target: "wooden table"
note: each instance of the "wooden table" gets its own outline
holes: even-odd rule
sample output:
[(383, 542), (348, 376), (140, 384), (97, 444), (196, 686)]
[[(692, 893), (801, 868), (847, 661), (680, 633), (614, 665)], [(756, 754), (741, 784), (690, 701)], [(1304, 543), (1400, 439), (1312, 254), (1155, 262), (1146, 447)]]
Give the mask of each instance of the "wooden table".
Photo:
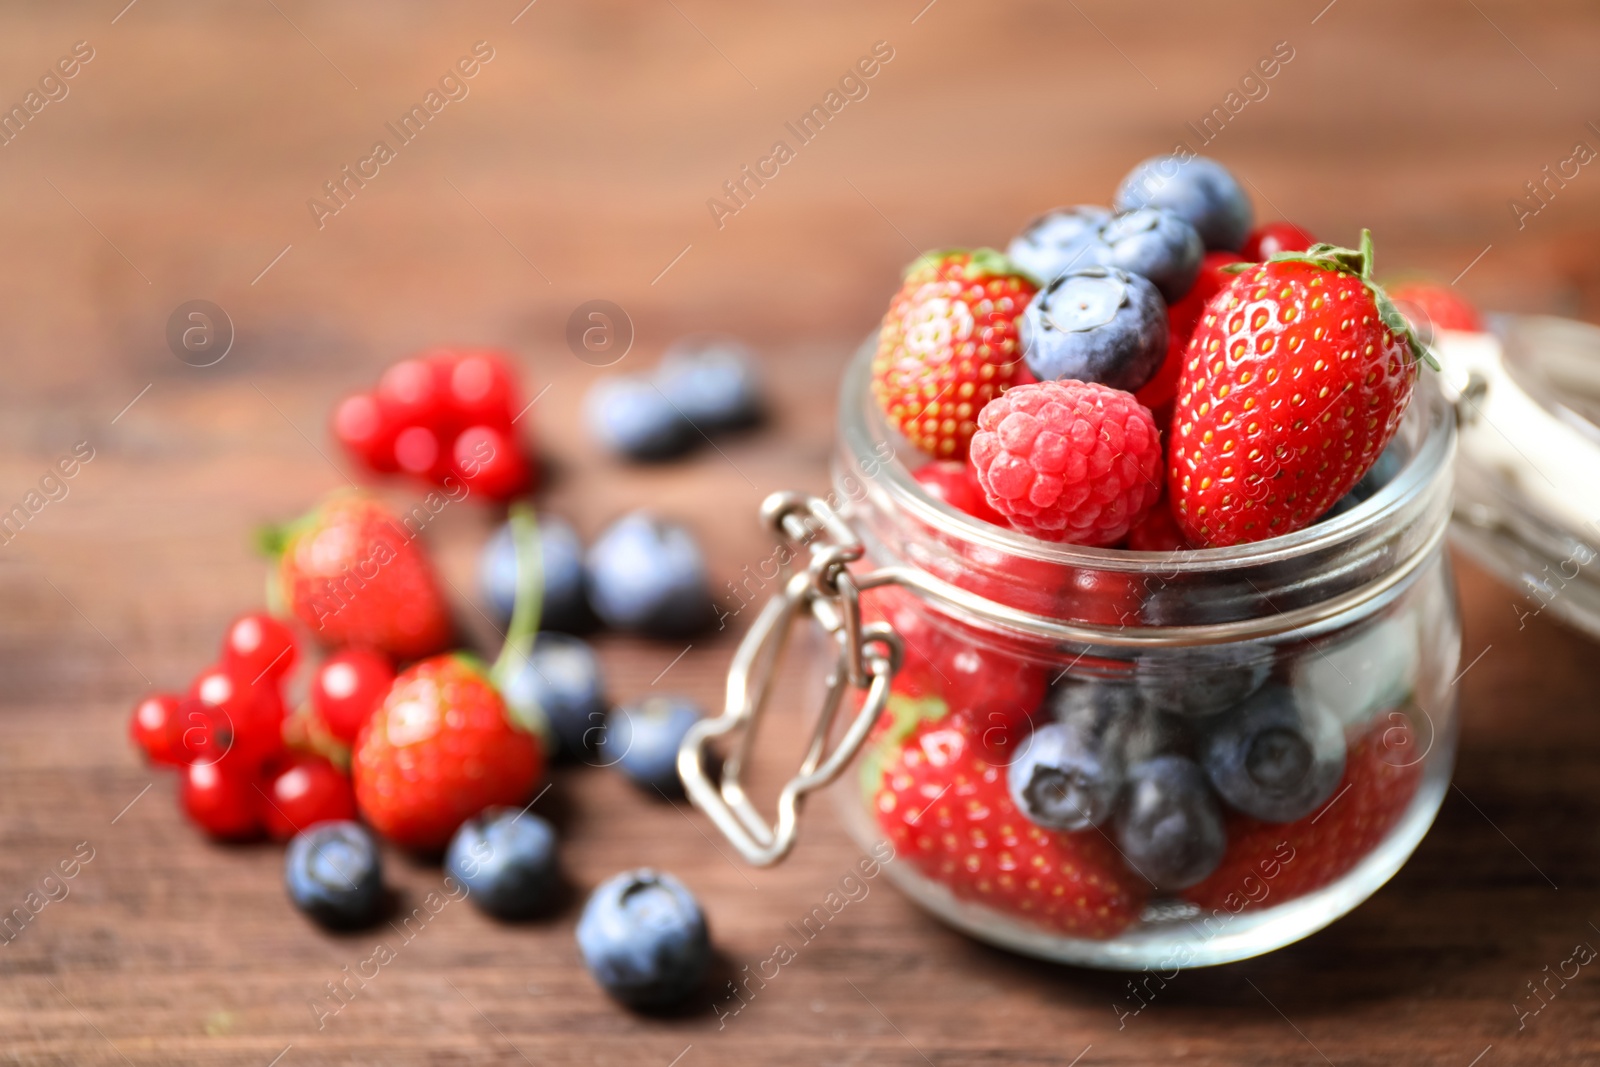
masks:
[[(13, 908), (84, 841), (94, 856), (0, 955), (0, 1059), (17, 1064), (892, 1063), (1557, 1064), (1600, 1061), (1600, 979), (1586, 969), (1519, 1032), (1515, 1005), (1580, 942), (1600, 942), (1595, 644), (1543, 616), (1518, 627), (1519, 595), (1464, 566), (1464, 733), (1456, 782), (1432, 833), (1395, 881), (1330, 930), (1257, 962), (1183, 975), (1120, 1031), (1113, 1008), (1126, 979), (1023, 961), (952, 934), (879, 882), (734, 1017), (717, 1022), (709, 994), (672, 1017), (629, 1016), (602, 998), (580, 968), (571, 933), (582, 890), (621, 868), (648, 862), (679, 873), (707, 904), (728, 976), (755, 962), (833, 887), (857, 857), (828, 804), (814, 805), (793, 859), (772, 872), (732, 864), (699, 815), (639, 796), (610, 772), (562, 770), (542, 807), (560, 824), (574, 898), (550, 921), (508, 928), (452, 904), (322, 1028), (311, 1005), (390, 932), (341, 937), (312, 930), (284, 900), (278, 847), (208, 845), (177, 817), (172, 778), (143, 768), (124, 738), (125, 712), (147, 686), (177, 688), (210, 659), (227, 618), (259, 601), (263, 572), (248, 535), (346, 480), (324, 428), (332, 400), (408, 350), (452, 338), (509, 345), (525, 358), (539, 440), (557, 468), (546, 501), (588, 532), (641, 503), (692, 522), (714, 560), (719, 587), (765, 551), (754, 508), (771, 489), (823, 487), (836, 371), (880, 313), (901, 264), (923, 246), (1001, 242), (1030, 214), (1061, 202), (1102, 200), (1128, 164), (1187, 138), (1220, 106), (1207, 149), (1248, 177), (1261, 208), (1343, 241), (1371, 225), (1385, 270), (1414, 264), (1496, 307), (1600, 316), (1600, 180), (1590, 165), (1534, 202), (1523, 185), (1600, 138), (1600, 14), (1589, 4), (1335, 2), (1129, 5), (1037, 2), (754, 5), (699, 0), (325, 5), (289, 0), (240, 6), (102, 0), (0, 12), (0, 101), (18, 101), (81, 40), (92, 53), (0, 152), (0, 509), (19, 501), (80, 440), (95, 456), (0, 554), (0, 909)], [(626, 308), (637, 334), (621, 370), (648, 368), (663, 344), (688, 329), (731, 329), (761, 347), (777, 415), (771, 428), (664, 469), (626, 469), (592, 453), (576, 417), (581, 394), (602, 372), (573, 357), (562, 338), (572, 309), (599, 297)], [(599, 641), (615, 699), (669, 687), (715, 703), (737, 627), (688, 648), (607, 637)], [(226, 308), (237, 337), (226, 359), (202, 369), (175, 360), (164, 338), (171, 311), (197, 297)], [(466, 506), (444, 512), (429, 533), (475, 639), (488, 636), (471, 609), (472, 557), (490, 518)], [(785, 131), (882, 40), (894, 54), (808, 144)], [(494, 53), (408, 143), (387, 132), (480, 40)], [(794, 157), (734, 205), (722, 187), (790, 139)], [(441, 873), (395, 856), (393, 882), (415, 904)], [(332, 214), (307, 206), (347, 166), (368, 168)], [(1294, 58), (1240, 87), (1281, 41)], [(362, 165), (386, 137), (394, 158)]]

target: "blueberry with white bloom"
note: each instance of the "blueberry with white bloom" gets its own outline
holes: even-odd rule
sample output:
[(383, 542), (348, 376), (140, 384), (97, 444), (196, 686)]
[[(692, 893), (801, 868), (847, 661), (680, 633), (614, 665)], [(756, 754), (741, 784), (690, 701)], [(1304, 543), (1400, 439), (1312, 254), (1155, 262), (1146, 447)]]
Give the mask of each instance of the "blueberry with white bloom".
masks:
[(586, 966), (599, 985), (616, 1000), (633, 1007), (662, 1007), (681, 1001), (701, 987), (711, 963), (711, 946), (704, 912), (690, 891), (674, 877), (648, 868), (621, 873), (599, 886), (589, 898), (576, 929), (577, 942)]
[(1018, 267), (1044, 284), (1070, 269), (1100, 264), (1103, 249), (1098, 248), (1100, 228), (1111, 218), (1111, 212), (1100, 206), (1078, 205), (1073, 207), (1059, 208), (1037, 218), (1009, 243), (1005, 253)]
[(648, 791), (660, 791), (670, 796), (682, 793), (682, 785), (677, 770), (677, 756), (684, 737), (702, 717), (701, 708), (691, 700), (678, 696), (652, 696), (616, 710), (608, 719), (609, 730), (605, 742), (607, 752), (614, 753), (618, 768), (633, 782)]
[(601, 620), (611, 627), (665, 637), (683, 636), (704, 628), (713, 618), (714, 610), (704, 558), (692, 534), (686, 528), (638, 510), (617, 521), (596, 540), (586, 556), (590, 604)]
[(585, 419), (592, 435), (606, 449), (621, 456), (637, 460), (661, 460), (679, 455), (700, 439), (699, 435), (684, 416), (651, 380), (627, 376), (600, 379), (591, 387), (584, 401)]
[(332, 821), (319, 824), (299, 833), (289, 844), (285, 857), (285, 881), (288, 894), (295, 906), (320, 923), (333, 929), (351, 928), (369, 924), (377, 918), (383, 899), (382, 868), (378, 844), (366, 827), (352, 821)]
[(530, 918), (545, 910), (559, 883), (555, 832), (546, 819), (520, 808), (491, 808), (464, 822), (451, 839), (445, 858), (445, 869), (467, 888), (470, 899), (488, 915), (512, 921)]
[(1025, 361), (1030, 371), (1040, 380), (1077, 379), (1134, 393), (1154, 376), (1167, 354), (1169, 326), (1166, 306), (1155, 286), (1147, 278), (1110, 267), (1091, 267), (1062, 274), (1035, 295), (1022, 316), (1020, 332)]
[(526, 660), (513, 666), (500, 687), (508, 708), (519, 722), (533, 724), (541, 715), (556, 740), (559, 754), (578, 757), (592, 750), (604, 735), (607, 708), (598, 659), (590, 645), (580, 638), (559, 633), (541, 632)]
[(655, 383), (672, 404), (699, 429), (708, 433), (751, 426), (760, 420), (762, 408), (757, 379), (753, 367), (753, 352), (736, 338), (711, 335), (684, 338), (669, 347), (654, 374)]
[(1185, 220), (1172, 212), (1160, 209), (1140, 209), (1116, 216), (1101, 229), (1100, 238), (1108, 250), (1103, 259), (1103, 265), (1114, 267), (1146, 278), (1154, 284), (1169, 305), (1180, 299), (1193, 287), (1203, 259), (1204, 245), (1197, 231)]
[(1113, 203), (1119, 212), (1148, 208), (1163, 208), (1173, 212), (1192, 224), (1209, 250), (1239, 251), (1253, 225), (1253, 206), (1237, 179), (1221, 164), (1207, 157), (1193, 156), (1186, 158), (1168, 155), (1149, 158), (1138, 165), (1123, 179)]
[[(563, 519), (547, 515), (539, 517), (538, 524), (543, 595), (540, 617), (540, 628), (570, 632), (581, 632), (591, 627), (594, 620), (588, 606), (583, 561), (583, 546), (574, 528)], [(503, 623), (510, 619), (515, 598), (517, 575), (515, 548), (510, 527), (509, 523), (502, 525), (485, 545), (479, 560), (479, 577), (483, 595), (492, 615)]]

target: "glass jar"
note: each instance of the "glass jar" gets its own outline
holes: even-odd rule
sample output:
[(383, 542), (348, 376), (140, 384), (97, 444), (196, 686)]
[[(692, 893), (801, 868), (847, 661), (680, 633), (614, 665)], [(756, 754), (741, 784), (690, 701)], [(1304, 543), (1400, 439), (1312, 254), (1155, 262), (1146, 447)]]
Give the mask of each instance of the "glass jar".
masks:
[[(1243, 959), (1298, 940), (1352, 910), (1398, 870), (1428, 830), (1448, 785), (1455, 745), (1460, 623), (1444, 541), (1451, 514), (1455, 411), (1427, 376), (1373, 477), (1379, 488), (1361, 503), (1295, 534), (1230, 548), (1153, 553), (1052, 544), (968, 517), (925, 493), (913, 476), (923, 457), (887, 427), (869, 393), (870, 342), (851, 363), (843, 383), (832, 493), (827, 500), (778, 493), (763, 507), (791, 570), (746, 637), (730, 672), (727, 712), (693, 730), (679, 756), (688, 793), (751, 863), (776, 863), (793, 844), (803, 797), (834, 780), (848, 828), (905, 892), (946, 922), (981, 939), (1031, 956), (1095, 967), (1160, 970)], [(815, 673), (828, 679), (815, 731), (769, 822), (745, 790), (744, 770), (790, 624), (811, 617), (829, 636)], [(712, 749), (726, 750), (719, 777), (710, 773)]]

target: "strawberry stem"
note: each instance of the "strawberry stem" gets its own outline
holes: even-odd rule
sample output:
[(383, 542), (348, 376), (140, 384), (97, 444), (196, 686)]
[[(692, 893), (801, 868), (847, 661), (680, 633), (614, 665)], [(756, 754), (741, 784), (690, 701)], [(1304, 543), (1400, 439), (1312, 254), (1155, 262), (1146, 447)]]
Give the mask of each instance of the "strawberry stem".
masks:
[(514, 670), (526, 662), (531, 654), (539, 626), (543, 595), (542, 551), (534, 512), (527, 504), (519, 502), (509, 508), (509, 523), (514, 547), (517, 577), (512, 615), (502, 648), (489, 672), (490, 680), (503, 692), (505, 682)]

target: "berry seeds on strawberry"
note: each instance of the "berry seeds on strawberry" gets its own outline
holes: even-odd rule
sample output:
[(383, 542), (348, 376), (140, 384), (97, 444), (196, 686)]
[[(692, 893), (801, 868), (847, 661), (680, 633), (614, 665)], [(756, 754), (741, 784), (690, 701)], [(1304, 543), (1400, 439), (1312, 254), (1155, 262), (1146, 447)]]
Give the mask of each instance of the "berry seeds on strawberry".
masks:
[(1196, 546), (1215, 547), (1251, 542), (1289, 533), (1311, 524), (1359, 481), (1394, 435), (1411, 395), (1423, 351), (1402, 316), (1372, 279), (1371, 233), (1364, 231), (1359, 251), (1320, 244), (1305, 252), (1282, 253), (1262, 264), (1245, 266), (1207, 306), (1187, 349), (1169, 441), (1169, 490), (1174, 516), (1186, 537)]
[(911, 263), (883, 321), (871, 372), (873, 394), (892, 426), (906, 435), (915, 447), (939, 459), (965, 459), (980, 409), (1007, 388), (1033, 380), (1022, 361), (1016, 322), (1037, 288), (1006, 256), (990, 249), (931, 252)]

